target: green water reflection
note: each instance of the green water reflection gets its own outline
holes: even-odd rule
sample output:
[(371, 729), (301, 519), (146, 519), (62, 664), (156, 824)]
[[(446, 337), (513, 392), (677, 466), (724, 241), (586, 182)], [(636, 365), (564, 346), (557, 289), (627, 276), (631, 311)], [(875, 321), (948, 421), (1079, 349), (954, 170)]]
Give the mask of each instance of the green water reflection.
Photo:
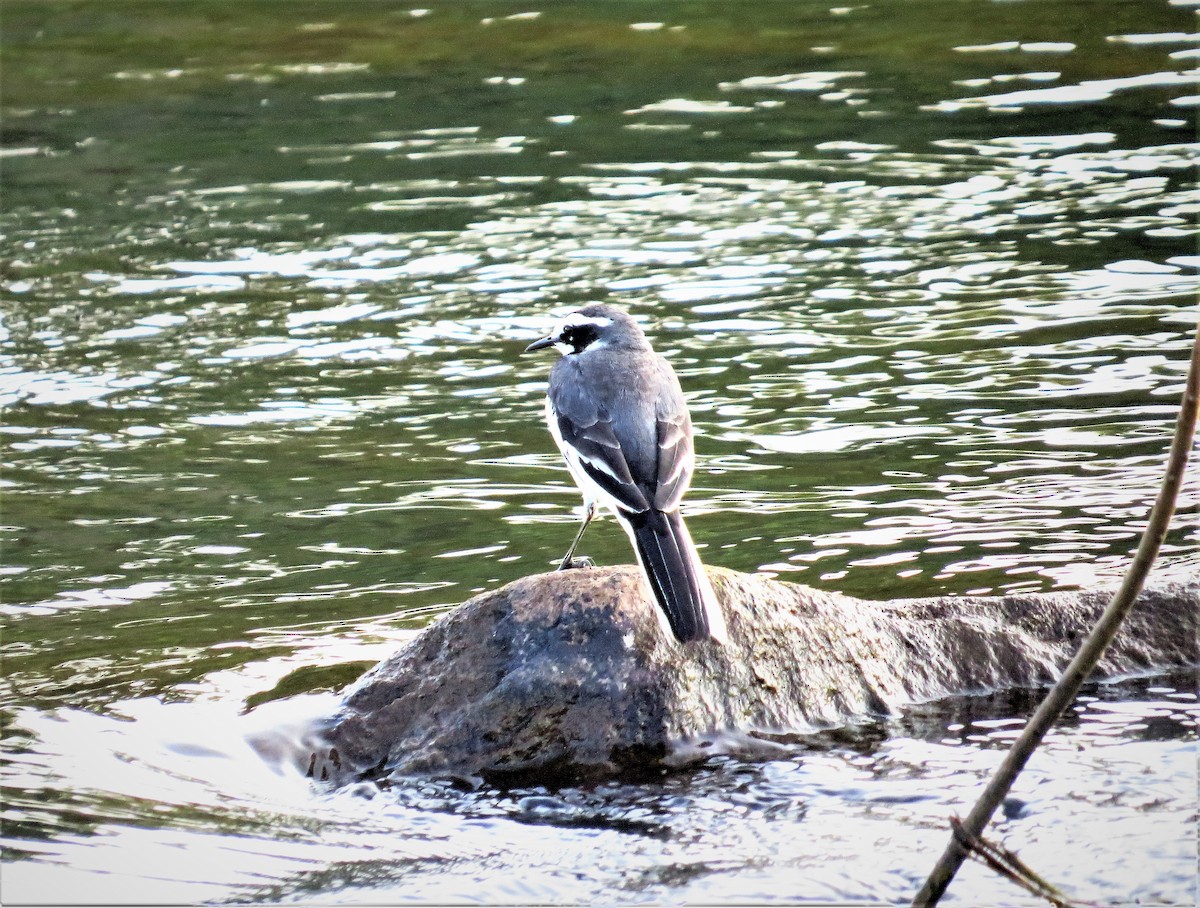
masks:
[[(1036, 17), (976, 3), (884, 4), (838, 12), (819, 4), (760, 4), (751, 18), (718, 4), (672, 4), (646, 25), (641, 3), (525, 9), (498, 4), (453, 4), (425, 13), (375, 4), (115, 4), (10, 4), (5, 16), (8, 380), (7, 601), (22, 616), (8, 628), (9, 665), (35, 700), (101, 703), (132, 674), (153, 691), (212, 669), (212, 645), (284, 623), (435, 609), (549, 564), (562, 545), (575, 501), (540, 424), (540, 368), (517, 357), (549, 308), (605, 295), (657, 321), (657, 341), (680, 365), (703, 438), (693, 506), (712, 561), (870, 595), (1054, 585), (1058, 566), (1118, 561), (1130, 545), (1157, 469), (1189, 323), (1190, 268), (1169, 264), (1193, 243), (1184, 195), (1189, 153), (1169, 104), (1181, 91), (1170, 78), (1113, 90), (1102, 102), (943, 109), (956, 99), (1175, 72), (1185, 12), (1160, 5), (1039, 3)], [(623, 537), (601, 529), (587, 541), (596, 558), (626, 561)]]

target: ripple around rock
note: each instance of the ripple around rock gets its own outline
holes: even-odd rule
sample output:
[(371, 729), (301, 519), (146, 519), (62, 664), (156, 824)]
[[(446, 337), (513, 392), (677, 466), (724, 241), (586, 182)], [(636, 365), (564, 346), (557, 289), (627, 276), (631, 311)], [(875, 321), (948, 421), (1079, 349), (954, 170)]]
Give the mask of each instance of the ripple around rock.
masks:
[[(1104, 590), (991, 597), (950, 597), (872, 602), (722, 569), (710, 570), (729, 628), (729, 644), (677, 644), (663, 636), (637, 568), (617, 566), (531, 576), (466, 602), (357, 681), (325, 732), (327, 746), (309, 760), (315, 777), (337, 781), (392, 775), (468, 776), (494, 780), (599, 776), (685, 764), (718, 747), (770, 748), (769, 739), (780, 733), (802, 733), (942, 696), (1045, 684), (1055, 679), (1110, 598)], [(1098, 674), (1110, 677), (1196, 663), (1200, 583), (1188, 582), (1146, 591), (1102, 663)]]

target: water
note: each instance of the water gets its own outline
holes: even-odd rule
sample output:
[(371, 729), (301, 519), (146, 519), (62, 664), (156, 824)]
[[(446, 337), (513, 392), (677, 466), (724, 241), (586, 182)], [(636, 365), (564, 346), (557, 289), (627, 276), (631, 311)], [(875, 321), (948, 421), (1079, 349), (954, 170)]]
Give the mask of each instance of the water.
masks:
[[(1195, 3), (768, 3), (732, 10), (701, 3), (428, 4), (428, 10), (372, 4), (5, 4), (0, 400), (4, 407), (3, 538), (4, 897), (9, 900), (399, 900), (582, 901), (615, 891), (619, 900), (903, 901), (934, 862), (948, 812), (963, 811), (1031, 702), (1023, 696), (957, 700), (809, 741), (788, 758), (762, 765), (717, 760), (699, 774), (562, 792), (460, 792), (436, 786), (322, 794), (246, 741), (330, 712), (338, 689), (437, 615), (475, 593), (553, 565), (573, 532), (578, 500), (540, 419), (546, 359), (520, 356), (555, 308), (603, 298), (634, 310), (681, 375), (700, 437), (688, 522), (710, 562), (873, 598), (1074, 588), (1119, 578), (1158, 484), (1195, 324)], [(1096, 690), (1022, 781), (1023, 807), (997, 831), (1043, 874), (1080, 898), (1186, 903), (1194, 896), (1194, 676), (1184, 674)], [(1198, 547), (1194, 481), (1156, 569), (1161, 578), (1195, 576)], [(974, 867), (952, 891), (963, 905), (1023, 898)], [(582, 548), (602, 564), (629, 561), (625, 536), (599, 523)]]

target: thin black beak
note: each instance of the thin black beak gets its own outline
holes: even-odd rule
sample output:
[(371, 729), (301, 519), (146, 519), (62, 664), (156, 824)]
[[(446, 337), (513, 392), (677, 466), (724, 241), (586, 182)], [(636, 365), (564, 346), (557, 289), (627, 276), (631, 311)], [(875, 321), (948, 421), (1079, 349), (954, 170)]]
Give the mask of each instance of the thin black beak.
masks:
[(524, 351), (526, 353), (544, 349), (553, 346), (556, 342), (556, 338), (548, 336), (533, 343), (526, 347)]

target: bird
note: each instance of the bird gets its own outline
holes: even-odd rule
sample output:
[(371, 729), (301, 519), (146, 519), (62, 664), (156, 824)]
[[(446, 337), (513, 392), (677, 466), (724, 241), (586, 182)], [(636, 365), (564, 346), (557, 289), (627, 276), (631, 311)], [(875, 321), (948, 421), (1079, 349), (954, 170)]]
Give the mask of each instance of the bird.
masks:
[(550, 370), (546, 401), (546, 422), (584, 499), (582, 523), (558, 570), (575, 567), (574, 553), (587, 527), (601, 505), (611, 512), (629, 537), (641, 569), (654, 595), (663, 629), (681, 643), (704, 640), (726, 643), (727, 632), (720, 606), (679, 508), (694, 470), (693, 427), (679, 381), (669, 362), (654, 350), (636, 319), (612, 304), (591, 303), (566, 314), (547, 336), (526, 346), (526, 353), (553, 347), (563, 354)]

